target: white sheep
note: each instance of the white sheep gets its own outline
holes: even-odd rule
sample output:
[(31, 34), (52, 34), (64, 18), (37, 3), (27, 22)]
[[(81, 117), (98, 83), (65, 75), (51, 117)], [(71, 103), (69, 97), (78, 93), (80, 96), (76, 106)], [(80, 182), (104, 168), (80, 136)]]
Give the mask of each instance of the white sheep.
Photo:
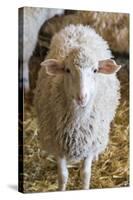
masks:
[(42, 148), (55, 155), (57, 159), (58, 171), (58, 178), (59, 190), (65, 190), (68, 178), (67, 161), (83, 161), (83, 165), (81, 171), (83, 185), (83, 189), (88, 189), (89, 187), (91, 172), (91, 165), (94, 158), (104, 151), (108, 143), (110, 124), (114, 117), (116, 109), (118, 105), (120, 96), (119, 91), (119, 82), (116, 76), (116, 72), (122, 67), (118, 65), (111, 58), (111, 53), (107, 44), (93, 29), (88, 26), (78, 25), (69, 25), (53, 36), (51, 43), (50, 50), (46, 59), (41, 64), (41, 69), (38, 77), (37, 86), (35, 92), (34, 102), (38, 121), (40, 142)]
[(22, 55), (20, 55), (23, 62), (23, 71), (24, 87), (27, 91), (29, 89), (28, 66), (28, 61), (35, 47), (38, 32), (42, 24), (43, 23), (50, 18), (56, 15), (57, 14), (59, 15), (64, 13), (64, 10), (62, 9), (57, 9), (33, 7), (23, 7), (25, 8), (20, 8), (19, 12), (23, 12), (19, 19), (20, 25), (20, 30), (21, 28), (20, 35), (20, 43), (19, 48), (21, 48), (21, 50), (23, 46), (23, 51), (20, 50), (21, 53), (22, 51)]

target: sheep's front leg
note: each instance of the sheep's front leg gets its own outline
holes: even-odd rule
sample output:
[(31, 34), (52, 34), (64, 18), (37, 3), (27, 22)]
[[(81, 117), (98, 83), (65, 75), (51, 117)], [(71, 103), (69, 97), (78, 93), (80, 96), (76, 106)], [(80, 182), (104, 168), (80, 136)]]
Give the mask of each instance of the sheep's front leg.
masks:
[(58, 184), (59, 190), (64, 191), (66, 188), (67, 181), (68, 179), (68, 175), (67, 162), (64, 156), (62, 159), (60, 156), (57, 160), (58, 168)]
[(80, 173), (82, 181), (83, 187), (83, 189), (89, 189), (90, 185), (91, 171), (91, 167), (93, 158), (94, 157), (90, 156), (84, 159)]

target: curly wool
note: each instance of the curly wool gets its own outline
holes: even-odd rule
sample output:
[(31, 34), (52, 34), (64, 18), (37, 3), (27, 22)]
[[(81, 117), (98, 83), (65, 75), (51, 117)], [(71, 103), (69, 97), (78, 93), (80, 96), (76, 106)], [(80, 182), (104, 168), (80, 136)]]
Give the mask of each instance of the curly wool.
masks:
[[(88, 26), (78, 25), (70, 25), (66, 27), (61, 31), (53, 36), (50, 46), (50, 50), (46, 58), (54, 58), (58, 60), (63, 61), (64, 59), (72, 49), (81, 48), (81, 47), (85, 49), (86, 49), (86, 56), (83, 58), (82, 58), (83, 56), (81, 52), (80, 60), (82, 59), (84, 61), (86, 58), (87, 54), (92, 56), (96, 63), (97, 60), (107, 59), (111, 57), (111, 53), (108, 46), (107, 42), (102, 39), (98, 34), (96, 34), (94, 30)], [(106, 51), (103, 50), (106, 49)], [(93, 39), (93, 43), (92, 41)]]
[[(92, 109), (89, 104), (84, 108), (75, 107), (66, 97), (63, 84), (63, 75), (53, 76), (48, 76), (45, 71), (45, 66), (40, 69), (34, 101), (38, 121), (40, 141), (42, 148), (55, 155), (65, 155), (68, 160), (75, 161), (82, 160), (90, 154), (95, 157), (105, 149), (108, 143), (109, 136), (110, 122), (113, 120), (117, 106), (119, 102), (119, 82), (115, 74), (109, 75), (97, 74), (97, 92), (94, 100), (92, 103)], [(109, 51), (107, 43), (88, 26), (78, 25), (77, 26), (71, 25), (62, 30), (53, 37), (47, 58), (55, 58), (61, 61), (66, 58), (73, 48), (84, 48), (84, 53), (80, 52), (80, 57), (78, 54), (77, 61), (79, 62), (84, 54), (87, 57), (92, 59), (94, 63), (98, 62), (99, 60), (106, 59), (111, 57), (111, 52)], [(66, 59), (71, 59), (71, 56)]]

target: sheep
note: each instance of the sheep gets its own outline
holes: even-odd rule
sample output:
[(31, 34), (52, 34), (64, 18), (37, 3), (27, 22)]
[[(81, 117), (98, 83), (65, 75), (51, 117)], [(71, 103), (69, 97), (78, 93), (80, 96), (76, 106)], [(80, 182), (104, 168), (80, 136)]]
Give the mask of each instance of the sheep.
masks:
[[(34, 50), (37, 38), (38, 31), (43, 23), (50, 18), (56, 15), (56, 14), (60, 15), (64, 13), (64, 10), (62, 9), (57, 9), (33, 7), (23, 7), (25, 8), (20, 8), (19, 13), (20, 39), (19, 52), (21, 53), (19, 59), (22, 59), (23, 67), (23, 77), (24, 87), (27, 92), (29, 89), (29, 83), (28, 72), (29, 74), (28, 65), (28, 61), (32, 54), (33, 49)], [(22, 48), (23, 46), (24, 50), (22, 52)]]
[(54, 155), (57, 160), (58, 172), (58, 184), (59, 190), (64, 191), (66, 188), (68, 177), (68, 173), (67, 164), (69, 161), (74, 162), (83, 162), (81, 170), (82, 185), (83, 189), (89, 189), (90, 183), (92, 162), (100, 153), (104, 152), (109, 140), (109, 136), (110, 124), (115, 115), (116, 109), (119, 104), (120, 94), (120, 83), (116, 76), (116, 72), (122, 67), (110, 58), (112, 58), (112, 54), (106, 41), (100, 36), (91, 27), (82, 25), (69, 25), (64, 28), (54, 35), (51, 42), (50, 49), (46, 58), (41, 64), (41, 69), (40, 69), (34, 96), (34, 104), (38, 123), (40, 146), (42, 150)]

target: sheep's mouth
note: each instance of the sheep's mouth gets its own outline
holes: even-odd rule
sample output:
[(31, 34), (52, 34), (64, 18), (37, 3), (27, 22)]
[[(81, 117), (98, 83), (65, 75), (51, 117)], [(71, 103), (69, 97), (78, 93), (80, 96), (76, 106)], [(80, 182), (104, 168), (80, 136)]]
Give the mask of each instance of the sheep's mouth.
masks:
[(75, 99), (73, 99), (73, 101), (77, 108), (78, 107), (85, 108), (87, 105), (87, 101), (79, 101)]
[(79, 101), (78, 103), (77, 101), (78, 106), (82, 107), (82, 108), (86, 107), (87, 103), (87, 102), (84, 103)]

